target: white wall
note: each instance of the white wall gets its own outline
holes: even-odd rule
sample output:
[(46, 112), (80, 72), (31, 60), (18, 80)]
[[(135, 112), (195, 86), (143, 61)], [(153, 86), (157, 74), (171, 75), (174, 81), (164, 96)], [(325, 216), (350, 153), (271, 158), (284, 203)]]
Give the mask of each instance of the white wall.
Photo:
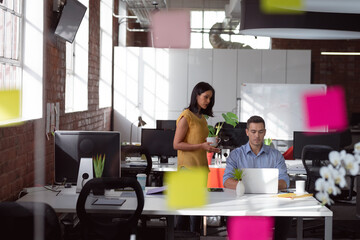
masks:
[[(210, 83), (216, 90), (216, 100), (214, 110), (215, 117), (209, 120), (210, 125), (222, 120), (221, 113), (231, 111), (236, 113), (237, 104), (236, 99), (241, 96), (241, 83), (285, 83), (310, 84), (311, 55), (309, 50), (264, 50), (196, 49), (164, 49), (127, 47), (115, 47), (114, 92), (114, 130), (121, 132), (122, 141), (129, 141), (131, 123), (137, 120), (140, 115), (147, 124), (144, 128), (155, 128), (157, 119), (177, 119), (182, 110), (188, 106), (192, 89), (197, 82), (204, 81)], [(134, 126), (132, 140), (139, 143), (141, 130)]]

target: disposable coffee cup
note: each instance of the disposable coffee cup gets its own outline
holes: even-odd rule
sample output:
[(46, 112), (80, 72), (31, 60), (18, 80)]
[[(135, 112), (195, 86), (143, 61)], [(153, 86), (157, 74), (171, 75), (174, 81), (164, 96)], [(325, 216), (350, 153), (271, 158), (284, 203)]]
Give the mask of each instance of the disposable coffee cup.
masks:
[(143, 191), (145, 190), (146, 180), (146, 174), (138, 174), (136, 175), (137, 179), (137, 180), (140, 184)]
[(303, 194), (305, 191), (305, 181), (303, 180), (298, 180), (295, 182), (296, 188), (296, 194)]

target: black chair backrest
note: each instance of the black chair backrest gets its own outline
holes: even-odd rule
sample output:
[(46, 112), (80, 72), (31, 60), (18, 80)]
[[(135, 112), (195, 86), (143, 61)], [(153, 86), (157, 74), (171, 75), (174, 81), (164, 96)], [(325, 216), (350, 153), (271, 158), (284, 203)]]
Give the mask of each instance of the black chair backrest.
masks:
[[(77, 215), (80, 221), (82, 232), (84, 239), (90, 233), (100, 236), (105, 239), (116, 239), (120, 236), (133, 234), (135, 230), (144, 206), (144, 197), (142, 188), (136, 179), (127, 177), (120, 178), (95, 178), (88, 181), (83, 187), (78, 198), (76, 207)], [(137, 201), (137, 208), (132, 212), (126, 211), (126, 215), (120, 211), (109, 214), (105, 213), (89, 213), (86, 211), (85, 204), (88, 196), (93, 189), (110, 189), (127, 188), (129, 187), (135, 190)]]
[[(0, 219), (1, 239), (13, 239), (30, 240), (34, 239), (34, 234), (39, 238), (46, 240), (61, 240), (61, 230), (59, 221), (57, 216), (53, 208), (49, 205), (45, 203), (39, 202), (0, 202)], [(36, 229), (41, 229), (41, 232), (36, 232), (34, 222), (35, 224), (36, 218), (42, 219), (37, 223), (43, 223), (42, 227)]]
[(329, 153), (334, 149), (329, 146), (325, 145), (305, 145), (302, 151), (302, 161), (307, 174), (306, 189), (309, 192), (314, 192), (315, 184), (316, 179), (320, 177), (320, 173), (319, 172), (321, 167), (327, 165), (329, 162)]

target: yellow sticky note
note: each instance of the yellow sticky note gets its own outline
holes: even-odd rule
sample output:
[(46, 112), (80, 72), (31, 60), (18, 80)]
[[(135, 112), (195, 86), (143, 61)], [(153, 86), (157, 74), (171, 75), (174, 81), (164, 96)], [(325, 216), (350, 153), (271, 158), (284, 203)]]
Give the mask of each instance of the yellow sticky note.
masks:
[(3, 91), (5, 90), (0, 90), (0, 122), (9, 120), (19, 118), (21, 113), (20, 108), (20, 90), (9, 90)]
[(260, 8), (264, 13), (273, 14), (301, 14), (305, 12), (301, 11), (304, 9), (304, 5), (303, 0), (261, 0), (260, 3)]
[(204, 168), (198, 168), (192, 169), (180, 170), (176, 172), (168, 172), (165, 174), (164, 181), (167, 186), (167, 203), (170, 208), (178, 208), (197, 207), (202, 206), (207, 203), (207, 187), (206, 189), (207, 182), (208, 170)]

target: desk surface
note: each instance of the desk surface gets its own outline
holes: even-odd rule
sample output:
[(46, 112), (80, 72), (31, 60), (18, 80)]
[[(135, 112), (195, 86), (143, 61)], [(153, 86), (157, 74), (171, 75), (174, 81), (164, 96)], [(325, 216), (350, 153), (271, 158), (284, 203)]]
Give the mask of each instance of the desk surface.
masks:
[[(224, 189), (224, 192), (209, 192), (208, 197), (208, 202), (205, 206), (196, 208), (175, 209), (171, 209), (167, 207), (166, 195), (145, 195), (145, 203), (143, 211), (143, 215), (189, 215), (210, 216), (214, 215), (225, 216), (281, 216), (304, 217), (321, 217), (332, 216), (332, 212), (327, 208), (320, 205), (318, 201), (311, 197), (300, 198), (296, 199), (280, 198), (275, 194), (246, 194), (238, 199), (234, 190)], [(17, 200), (20, 201), (28, 201), (45, 202), (52, 206), (56, 212), (67, 213), (75, 213), (78, 195), (75, 191), (75, 187), (69, 188), (59, 188), (60, 193), (54, 192), (41, 187), (27, 189), (29, 193)], [(136, 208), (136, 201), (134, 197), (126, 196), (127, 201), (121, 206), (111, 207), (111, 211), (118, 209), (121, 210), (131, 210)], [(121, 198), (121, 192), (110, 191), (106, 193), (106, 197), (115, 198)], [(94, 208), (90, 203), (97, 197), (91, 195), (88, 199), (89, 209)], [(109, 209), (109, 206), (101, 206), (100, 209)], [(100, 208), (97, 205), (95, 208)]]

